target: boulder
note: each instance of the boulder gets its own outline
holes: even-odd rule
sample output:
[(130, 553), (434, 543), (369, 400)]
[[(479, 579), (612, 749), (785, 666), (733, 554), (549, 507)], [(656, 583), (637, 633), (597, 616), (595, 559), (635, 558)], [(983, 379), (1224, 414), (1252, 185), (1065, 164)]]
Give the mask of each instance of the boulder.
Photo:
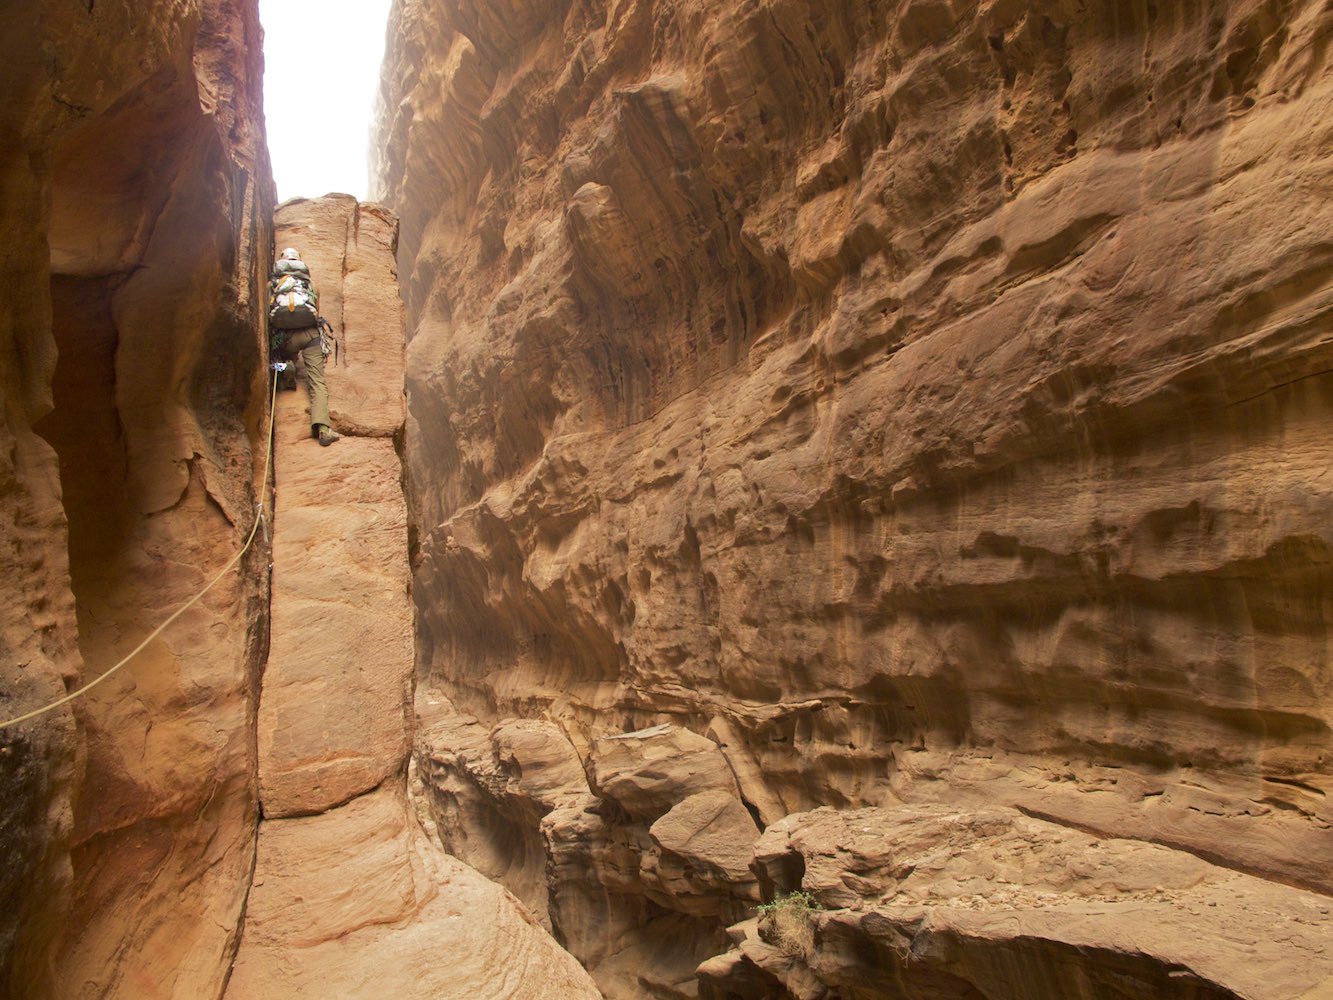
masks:
[[(755, 853), (755, 868), (767, 875), (772, 904), (767, 915), (744, 929), (740, 947), (700, 968), (701, 998), (748, 996), (761, 989), (785, 989), (794, 996), (834, 997), (1001, 996), (1248, 997), (1279, 1000), (1319, 997), (1333, 982), (1333, 959), (1324, 944), (1333, 907), (1325, 896), (1242, 874), (1180, 851), (1141, 842), (1096, 836), (998, 808), (973, 813), (936, 806), (902, 806), (891, 809), (823, 810), (790, 816), (767, 830)], [(783, 911), (798, 911), (808, 942), (798, 950), (782, 932)], [(795, 892), (809, 893), (814, 907), (793, 906)]]
[(590, 760), (590, 784), (595, 792), (614, 802), (634, 819), (653, 821), (689, 797), (707, 791), (721, 791), (738, 800), (739, 794), (735, 777), (722, 753), (712, 741), (679, 727), (662, 725), (634, 732), (607, 736), (596, 740)]

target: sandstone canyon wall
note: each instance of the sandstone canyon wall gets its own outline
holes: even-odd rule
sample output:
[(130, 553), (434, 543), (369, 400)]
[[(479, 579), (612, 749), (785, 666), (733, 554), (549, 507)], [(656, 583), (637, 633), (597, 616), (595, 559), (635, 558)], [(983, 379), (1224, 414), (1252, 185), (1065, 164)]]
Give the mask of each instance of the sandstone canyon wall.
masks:
[[(334, 421), (346, 437), (332, 453), (309, 438), (304, 394), (281, 394), (277, 408), (275, 503), (245, 560), (138, 655), (83, 698), (0, 734), (0, 998), (343, 997), (596, 998), (589, 977), (507, 893), (428, 842), (407, 791), (414, 622), (408, 594), (406, 507), (402, 496), (403, 336), (394, 258), (398, 223), (388, 211), (338, 195), (283, 208), (280, 237), (303, 247), (324, 292), (323, 310), (342, 332), (340, 364), (330, 370)], [(273, 246), (273, 191), (260, 112), (261, 36), (254, 3), (207, 0), (196, 3), (16, 3), (0, 14), (0, 175), (4, 183), (3, 297), (0, 301), (0, 389), (4, 403), (0, 567), (5, 582), (0, 719), (23, 715), (104, 674), (238, 555), (270, 498), (259, 490), (268, 457), (266, 283)]]
[[(824, 806), (929, 829), (943, 809), (960, 828), (957, 851), (1014, 841), (1082, 866), (1105, 837), (1129, 870), (1153, 850), (1156, 891), (1107, 874), (1108, 896), (1077, 907), (1139, 902), (1204, 941), (1224, 933), (1190, 912), (1271, 889), (1291, 946), (1249, 968), (1300, 967), (1303, 981), (1198, 967), (1168, 934), (1154, 935), (1136, 981), (1123, 966), (1127, 940), (1011, 926), (1015, 940), (1055, 933), (1046, 956), (1101, 954), (1126, 995), (1299, 995), (1331, 975), (1307, 935), (1329, 929), (1333, 585), (1328, 425), (1333, 412), (1331, 12), (1316, 0), (1096, 4), (994, 0), (397, 1), (384, 77), (377, 167), (385, 200), (401, 214), (400, 262), (409, 336), (407, 449), (418, 638), (418, 769), (440, 839), (540, 912), (612, 996), (694, 996), (696, 964), (743, 938), (751, 951), (705, 967), (702, 988), (718, 996), (899, 996), (904, 983), (869, 983), (855, 961), (937, 957), (906, 996), (1004, 995), (986, 975), (1041, 959), (955, 921), (934, 940), (883, 902), (899, 890), (918, 916), (951, 892), (909, 888), (910, 873), (849, 836), (834, 861), (800, 838)], [(811, 962), (759, 954), (745, 931), (723, 932), (762, 896), (805, 884), (828, 909)], [(1019, 996), (1066, 996), (1098, 984), (1050, 976)], [(1065, 891), (1011, 872), (1013, 900)]]
[[(105, 671), (210, 579), (239, 549), (256, 516), (266, 401), (262, 328), (273, 189), (262, 132), (260, 30), (253, 5), (226, 0), (60, 3), (14, 0), (0, 9), (0, 271), (5, 292), (0, 297), (0, 520), (4, 629), (0, 645), (0, 706), (6, 719), (35, 708)], [(266, 640), (267, 554), (257, 551), (135, 661), (85, 698), (0, 735), (0, 883), (0, 994), (18, 998), (218, 996), (234, 950), (255, 843), (254, 689)]]
[(259, 838), (241, 943), (225, 996), (229, 1000), (358, 998), (532, 1000), (594, 1000), (598, 995), (587, 974), (505, 892), (428, 841), (408, 793), (407, 764), (412, 726), (413, 617), (408, 584), (407, 515), (399, 456), (403, 419), (403, 330), (395, 271), (397, 223), (391, 213), (342, 194), (285, 202), (275, 213), (276, 244), (299, 249), (320, 291), (320, 309), (339, 334), (342, 349), (327, 361), (332, 421), (344, 438), (327, 449), (311, 438), (306, 392), (280, 393), (277, 409), (271, 641), (258, 712)]

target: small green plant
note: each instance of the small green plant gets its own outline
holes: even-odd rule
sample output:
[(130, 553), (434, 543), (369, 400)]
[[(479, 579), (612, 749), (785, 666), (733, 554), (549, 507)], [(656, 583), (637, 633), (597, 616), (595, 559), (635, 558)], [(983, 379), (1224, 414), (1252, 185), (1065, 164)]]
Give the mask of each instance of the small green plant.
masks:
[(790, 893), (779, 894), (773, 901), (758, 905), (757, 910), (760, 922), (760, 934), (762, 938), (772, 944), (785, 954), (804, 960), (809, 958), (814, 949), (814, 936), (810, 913), (821, 908), (811, 893), (802, 889)]
[(800, 911), (803, 915), (812, 910), (816, 910), (821, 908), (811, 893), (804, 890), (797, 890), (790, 893), (780, 893), (773, 901), (757, 905), (757, 913), (761, 918), (788, 909)]

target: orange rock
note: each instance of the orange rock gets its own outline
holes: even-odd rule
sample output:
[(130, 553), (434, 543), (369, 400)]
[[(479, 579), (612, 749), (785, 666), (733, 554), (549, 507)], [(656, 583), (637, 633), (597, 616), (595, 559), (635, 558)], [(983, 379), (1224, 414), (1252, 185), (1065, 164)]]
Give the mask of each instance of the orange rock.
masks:
[(584, 971), (546, 935), (503, 889), (424, 842), (401, 789), (386, 787), (319, 816), (266, 821), (262, 827), (254, 882), (247, 911), (244, 942), (227, 993), (228, 1000), (275, 997), (312, 998), (372, 996), (439, 998), (492, 997), (501, 1000), (600, 997)]
[[(954, 995), (1061, 997), (1083, 994), (1167, 997), (1242, 996), (1283, 1000), (1318, 996), (1333, 978), (1333, 959), (1324, 945), (1331, 908), (1326, 897), (1233, 872), (1180, 851), (1136, 841), (1100, 838), (999, 808), (975, 813), (928, 806), (793, 814), (766, 831), (755, 851), (755, 866), (776, 904), (769, 915), (739, 928), (739, 948), (700, 967), (701, 997), (747, 996), (791, 984), (814, 990), (861, 990), (889, 996), (921, 996), (946, 984)], [(797, 888), (810, 893), (814, 905), (797, 913), (781, 899)], [(784, 918), (805, 924), (804, 949), (782, 934)]]
[[(403, 215), (399, 254), (409, 332), (407, 454), (423, 697), (448, 700), (486, 731), (516, 717), (558, 726), (584, 759), (596, 797), (564, 801), (540, 820), (552, 869), (551, 921), (612, 996), (637, 997), (632, 964), (679, 985), (686, 947), (658, 950), (662, 937), (720, 931), (684, 914), (698, 900), (643, 895), (654, 848), (645, 828), (697, 791), (672, 758), (602, 771), (604, 737), (662, 723), (715, 737), (734, 794), (768, 825), (797, 810), (934, 803), (974, 811), (1014, 806), (1109, 836), (1183, 848), (1254, 875), (1326, 893), (1331, 887), (1329, 593), (1333, 488), (1327, 475), (1330, 373), (1327, 198), (1333, 81), (1322, 56), (1329, 15), (1316, 0), (1195, 7), (993, 3), (629, 2), (551, 9), (516, 3), (400, 6), (392, 25), (377, 156), (383, 199)], [(534, 843), (515, 820), (503, 827), (510, 843)]]
[[(278, 210), (279, 243), (298, 246), (320, 284), (322, 304), (336, 315), (362, 317), (362, 328), (348, 321), (348, 339), (367, 354), (333, 385), (333, 419), (346, 436), (325, 449), (309, 437), (303, 393), (284, 394), (279, 404), (273, 555), (272, 634), (258, 710), (259, 786), (264, 817), (241, 941), (226, 999), (389, 995), (395, 997), (598, 998), (592, 980), (514, 897), (432, 843), (449, 817), (431, 807), (446, 790), (427, 781), (427, 802), (409, 798), (406, 763), (412, 732), (413, 621), (408, 592), (408, 536), (401, 467), (393, 439), (401, 420), (401, 335), (392, 265), (395, 222), (386, 211), (335, 197), (287, 203)], [(536, 724), (518, 723), (496, 733), (495, 793), (538, 804), (569, 778), (583, 779), (576, 755)], [(484, 742), (456, 719), (449, 730), (463, 755)], [(435, 776), (433, 759), (416, 770)]]
[(607, 736), (597, 740), (590, 761), (590, 777), (593, 791), (614, 802), (634, 819), (653, 821), (688, 798), (707, 791), (722, 791), (734, 799), (738, 795), (735, 779), (724, 757), (714, 743), (689, 731), (668, 725), (662, 725), (629, 733)]
[(277, 491), (273, 556), (272, 635), (259, 708), (260, 798), (266, 818), (323, 811), (371, 789), (401, 771), (408, 750), (410, 683), (413, 660), (412, 617), (407, 595), (406, 520), (398, 459), (389, 440), (347, 437), (332, 448), (321, 448), (311, 437), (296, 393), (285, 393), (279, 408), (278, 467), (281, 481)]
[[(18, 716), (100, 676), (202, 587), (237, 552), (254, 521), (267, 415), (260, 288), (272, 235), (267, 210), (273, 199), (263, 143), (257, 17), (252, 7), (216, 0), (53, 6), (20, 0), (0, 12), (0, 181), (5, 305), (0, 310), (0, 557), (4, 634), (0, 642), (0, 716)], [(0, 855), (0, 995), (39, 998), (95, 994), (106, 997), (217, 996), (237, 938), (256, 820), (251, 696), (266, 631), (267, 556), (260, 547), (136, 660), (85, 698), (37, 722), (0, 732)]]
[(392, 437), (404, 420), (403, 375), (404, 341), (395, 260), (398, 227), (396, 218), (378, 205), (360, 203), (349, 195), (334, 194), (315, 199), (295, 198), (278, 207), (275, 214), (275, 245), (296, 247), (309, 266), (320, 295), (320, 313), (334, 326), (340, 349), (336, 359), (331, 357), (326, 366), (332, 415), (336, 428), (362, 436)]

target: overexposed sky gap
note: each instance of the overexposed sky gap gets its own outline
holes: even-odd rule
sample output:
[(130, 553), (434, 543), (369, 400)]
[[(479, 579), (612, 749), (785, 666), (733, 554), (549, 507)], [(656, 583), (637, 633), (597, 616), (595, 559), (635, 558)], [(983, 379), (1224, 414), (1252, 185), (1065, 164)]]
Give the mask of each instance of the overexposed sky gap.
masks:
[(260, 15), (265, 31), (265, 113), (270, 152), (279, 201), (342, 191), (363, 200), (369, 198), (368, 157), (372, 114), (383, 55), (390, 0), (259, 0)]

